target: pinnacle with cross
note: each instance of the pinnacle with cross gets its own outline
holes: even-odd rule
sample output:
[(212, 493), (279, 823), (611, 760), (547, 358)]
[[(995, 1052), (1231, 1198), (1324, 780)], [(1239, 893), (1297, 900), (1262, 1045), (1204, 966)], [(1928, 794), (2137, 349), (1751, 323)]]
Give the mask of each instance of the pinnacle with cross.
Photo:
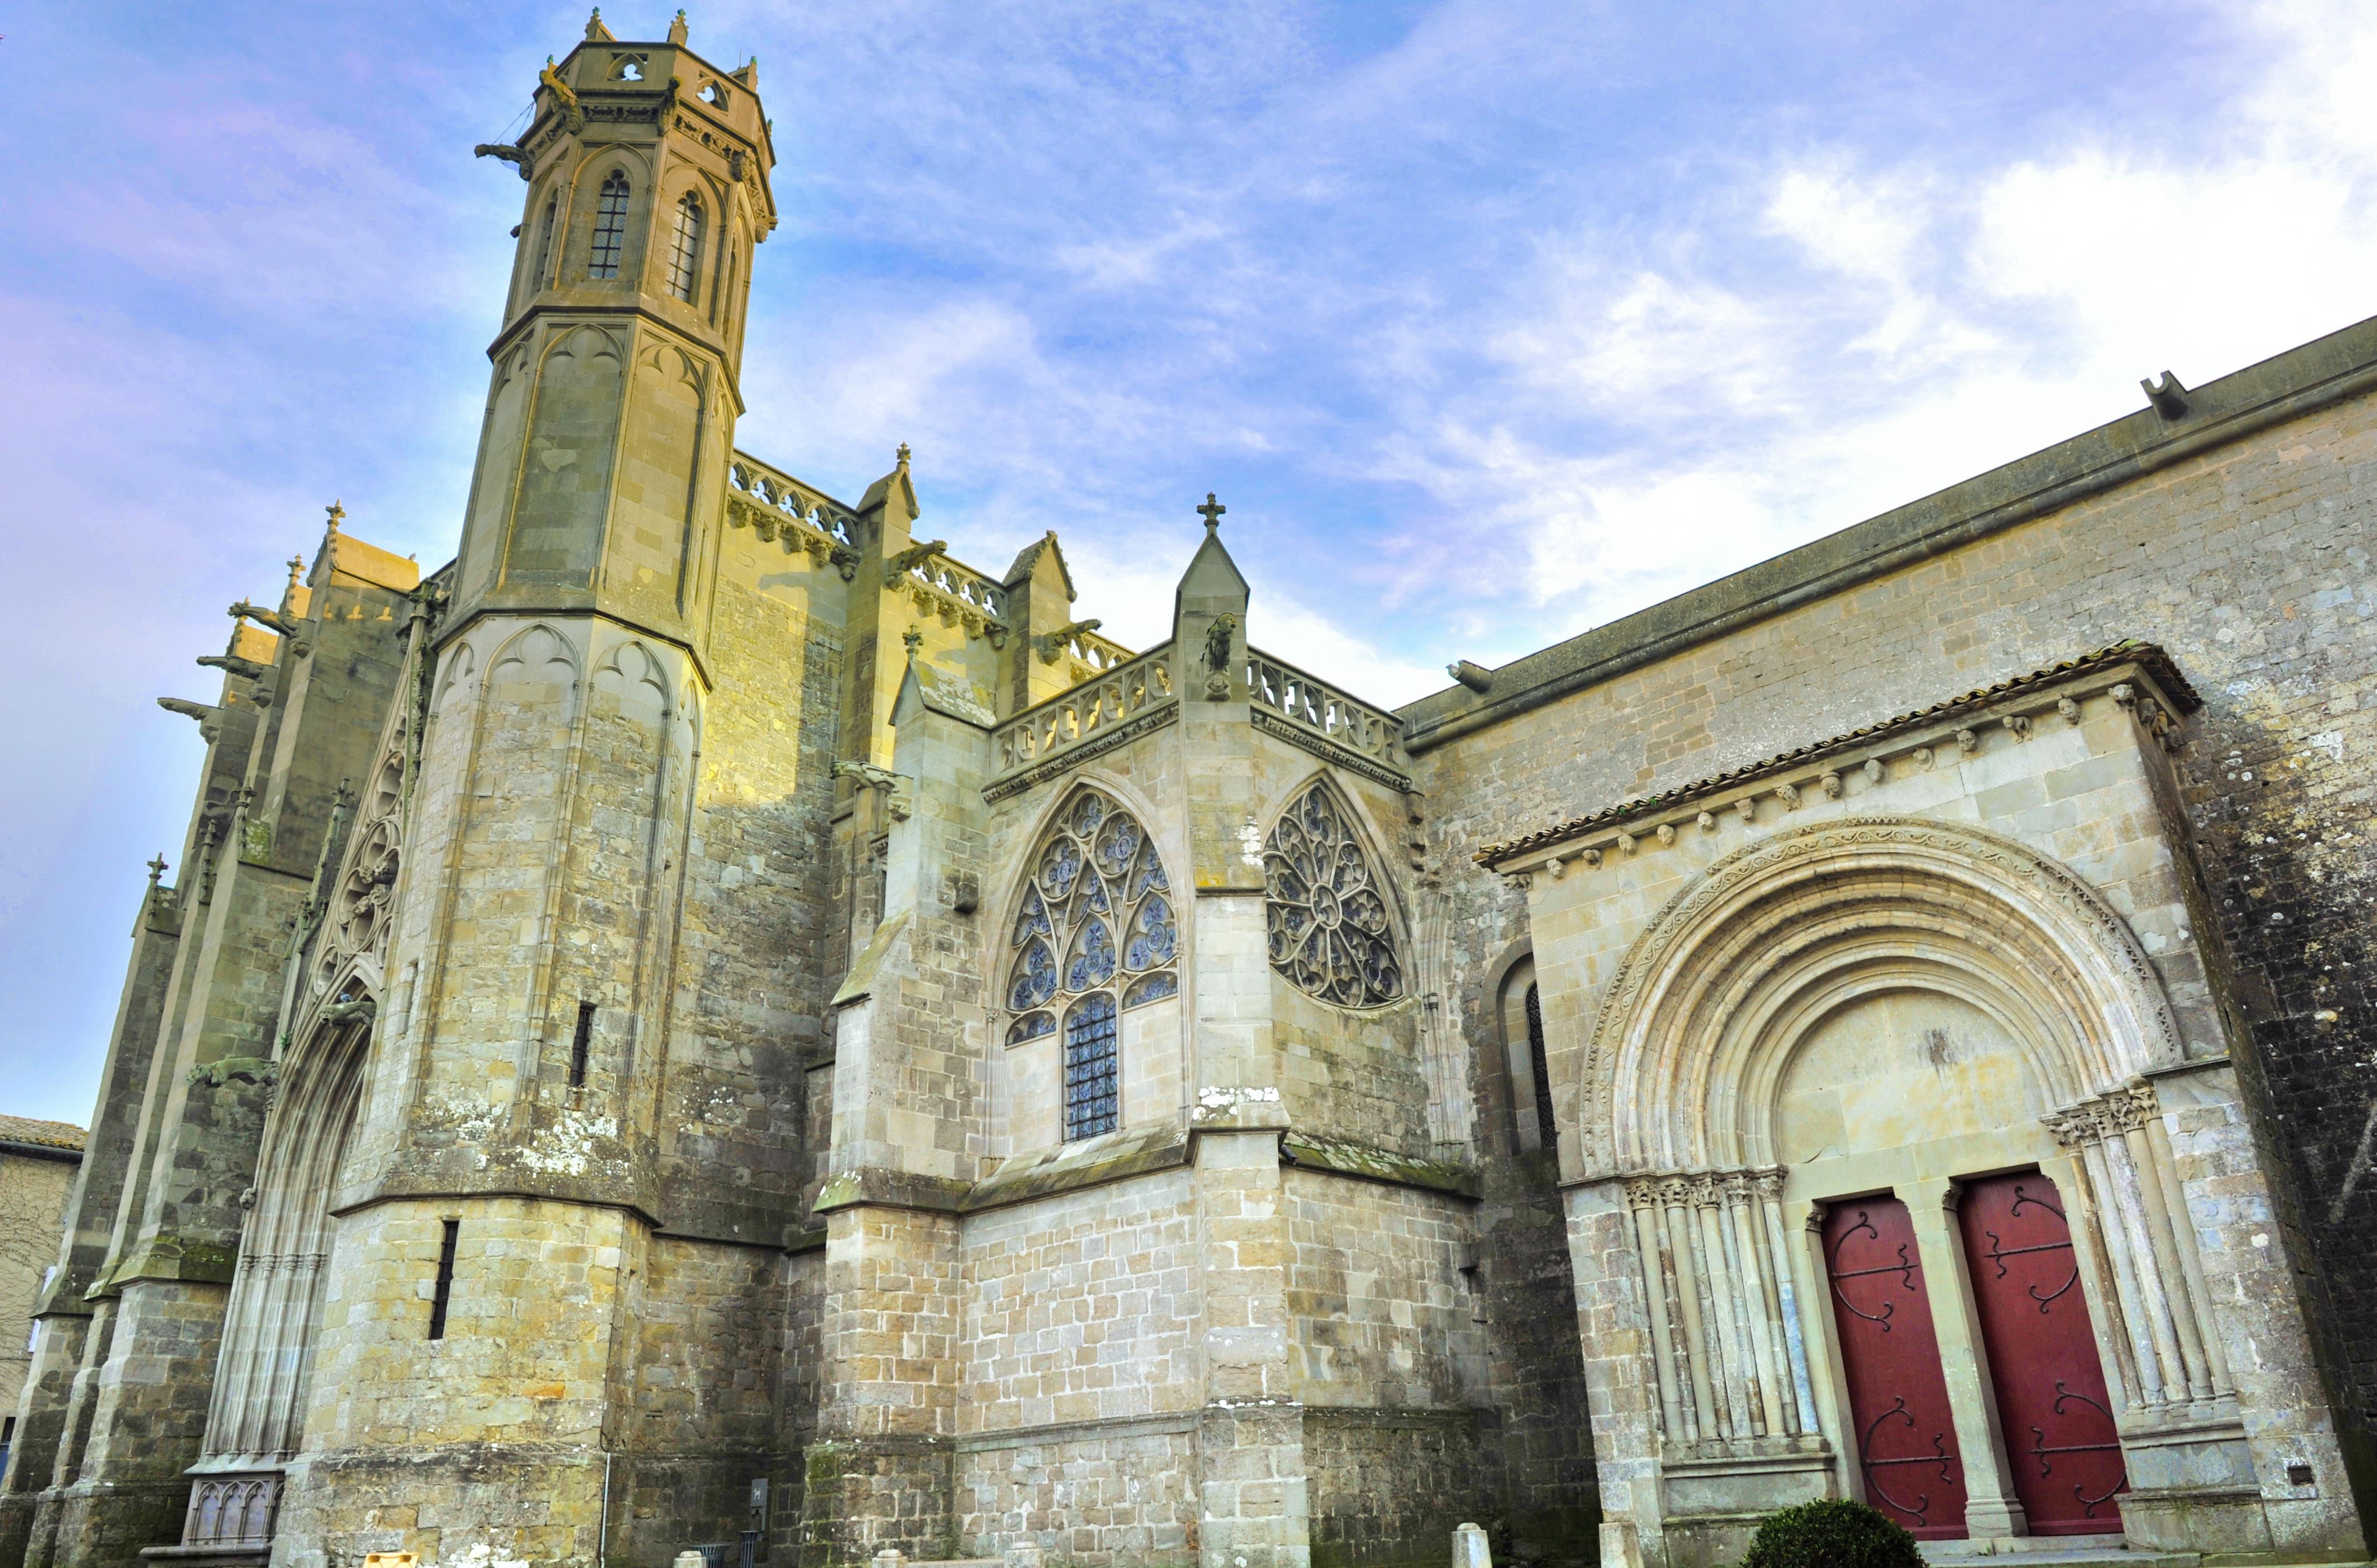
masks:
[(902, 640), (909, 655), (912, 660), (917, 656), (924, 640), (922, 632), (915, 628), (912, 628), (902, 634)]
[(1217, 530), (1219, 521), (1228, 509), (1216, 501), (1214, 493), (1209, 492), (1205, 504), (1195, 509), (1204, 519), (1209, 533)]
[(900, 467), (904, 468), (909, 467), (911, 461), (911, 449), (909, 444), (902, 442), (897, 449), (897, 461)]
[(335, 500), (325, 509), (328, 521), (328, 526), (332, 532), (337, 532), (345, 514), (342, 504), (340, 500)]
[(149, 873), (149, 880), (152, 889), (158, 885), (163, 872), (169, 868), (161, 851), (151, 861), (146, 863)]

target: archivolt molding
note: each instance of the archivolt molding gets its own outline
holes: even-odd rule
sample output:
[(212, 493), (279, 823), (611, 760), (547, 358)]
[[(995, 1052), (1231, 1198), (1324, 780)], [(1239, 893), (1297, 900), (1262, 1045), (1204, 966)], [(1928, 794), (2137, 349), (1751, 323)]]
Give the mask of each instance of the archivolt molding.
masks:
[(1623, 957), (1595, 1012), (1576, 1076), (1584, 1172), (1599, 1176), (1700, 1162), (1738, 1163), (1746, 1151), (1711, 1149), (1712, 1138), (1738, 1137), (1777, 1085), (1784, 1062), (1759, 1058), (1774, 1017), (1809, 988), (1848, 969), (1879, 965), (1936, 976), (2001, 1018), (2030, 1047), (2048, 1092), (2061, 1103), (2114, 1088), (2148, 1068), (2181, 1060), (2180, 1040), (2158, 976), (2123, 918), (2071, 869), (2010, 839), (1969, 826), (1913, 818), (1865, 817), (1800, 829), (1736, 851), (1668, 902)]

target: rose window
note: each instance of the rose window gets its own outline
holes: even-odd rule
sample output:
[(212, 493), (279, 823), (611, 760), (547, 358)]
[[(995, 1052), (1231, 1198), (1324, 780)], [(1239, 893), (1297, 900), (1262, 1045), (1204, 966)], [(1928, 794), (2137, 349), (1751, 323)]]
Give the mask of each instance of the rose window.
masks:
[(1351, 828), (1348, 809), (1326, 783), (1316, 783), (1293, 803), (1272, 831), (1264, 847), (1269, 952), (1272, 965), (1299, 988), (1325, 1001), (1350, 1007), (1370, 1007), (1393, 1001), (1404, 996), (1404, 968), (1397, 954), (1381, 879)]

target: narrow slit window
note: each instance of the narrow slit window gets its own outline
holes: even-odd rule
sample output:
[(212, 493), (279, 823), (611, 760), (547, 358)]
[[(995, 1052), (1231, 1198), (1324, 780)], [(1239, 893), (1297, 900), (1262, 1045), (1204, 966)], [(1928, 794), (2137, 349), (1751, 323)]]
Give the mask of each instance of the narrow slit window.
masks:
[(1538, 987), (1530, 984), (1525, 995), (1524, 1007), (1534, 1081), (1535, 1109), (1542, 1147), (1548, 1151), (1556, 1146), (1557, 1129), (1548, 1078), (1547, 1047), (1543, 1026)]
[(581, 1087), (585, 1083), (591, 1049), (591, 1038), (596, 1006), (591, 1001), (580, 1001), (573, 1038), (567, 1084), (572, 1088)]
[(673, 237), (670, 269), (670, 291), (678, 298), (690, 304), (695, 300), (703, 226), (702, 206), (698, 196), (688, 191), (677, 203)]
[(1067, 1016), (1064, 1056), (1065, 1137), (1068, 1141), (1101, 1135), (1114, 1131), (1117, 1120), (1117, 1047), (1116, 1006), (1112, 996), (1100, 992), (1083, 998)]
[(448, 1218), (443, 1223), (443, 1231), (433, 1297), (427, 1338), (441, 1340), (445, 1335), (452, 1287), (460, 1223), (458, 1219)]
[(544, 288), (550, 277), (549, 267), (557, 212), (557, 197), (549, 198), (541, 221), (534, 272), (530, 281), (531, 293)]
[(629, 193), (628, 182), (623, 172), (615, 171), (605, 179), (600, 192), (588, 272), (590, 279), (608, 280), (616, 278), (624, 242)]

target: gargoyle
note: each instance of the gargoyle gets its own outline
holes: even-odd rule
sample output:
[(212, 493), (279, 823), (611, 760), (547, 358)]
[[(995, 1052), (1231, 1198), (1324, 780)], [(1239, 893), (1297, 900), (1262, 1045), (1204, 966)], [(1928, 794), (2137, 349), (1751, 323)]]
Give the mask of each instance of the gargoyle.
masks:
[(510, 144), (482, 144), (474, 146), (474, 157), (494, 157), (514, 165), (521, 181), (531, 180), (530, 157), (520, 147)]

